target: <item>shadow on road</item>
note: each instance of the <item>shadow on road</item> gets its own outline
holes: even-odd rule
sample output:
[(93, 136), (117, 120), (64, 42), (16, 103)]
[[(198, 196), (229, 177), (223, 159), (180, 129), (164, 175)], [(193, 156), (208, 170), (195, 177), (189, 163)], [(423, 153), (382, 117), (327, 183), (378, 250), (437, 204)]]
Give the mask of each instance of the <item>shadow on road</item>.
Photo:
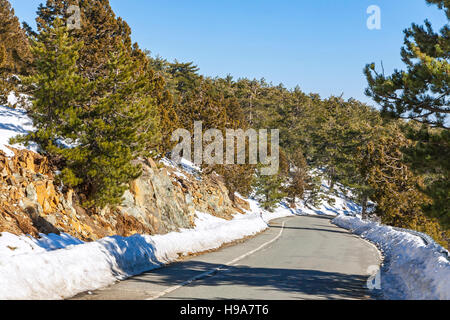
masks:
[[(322, 298), (333, 299), (364, 299), (370, 297), (370, 293), (366, 286), (367, 277), (356, 275), (310, 270), (299, 270), (268, 268), (257, 268), (245, 266), (233, 266), (225, 268), (214, 275), (195, 281), (187, 286), (191, 288), (201, 286), (207, 290), (207, 287), (228, 286), (240, 286), (271, 290), (277, 290), (293, 293), (293, 297), (304, 294), (318, 299)], [(183, 270), (190, 271), (195, 270), (199, 273), (209, 271), (215, 268), (221, 267), (221, 265), (195, 261), (188, 261), (173, 265), (169, 268), (152, 271), (159, 277), (149, 277), (145, 274), (133, 278), (128, 281), (141, 282), (164, 285), (168, 283), (176, 285), (186, 280), (185, 273)]]

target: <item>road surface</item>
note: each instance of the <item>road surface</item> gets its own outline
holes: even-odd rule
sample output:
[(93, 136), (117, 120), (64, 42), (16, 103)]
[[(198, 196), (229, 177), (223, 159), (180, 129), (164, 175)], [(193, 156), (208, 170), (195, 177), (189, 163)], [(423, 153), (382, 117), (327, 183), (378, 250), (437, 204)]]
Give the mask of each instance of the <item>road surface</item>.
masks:
[(98, 300), (111, 299), (129, 300), (176, 299), (254, 299), (260, 300), (323, 299), (369, 299), (373, 298), (366, 285), (369, 276), (369, 267), (378, 266), (382, 257), (374, 246), (349, 232), (332, 224), (329, 217), (298, 216), (274, 220), (267, 231), (255, 237), (238, 244), (226, 247), (218, 251), (197, 256), (123, 281), (105, 289), (78, 295), (74, 299)]

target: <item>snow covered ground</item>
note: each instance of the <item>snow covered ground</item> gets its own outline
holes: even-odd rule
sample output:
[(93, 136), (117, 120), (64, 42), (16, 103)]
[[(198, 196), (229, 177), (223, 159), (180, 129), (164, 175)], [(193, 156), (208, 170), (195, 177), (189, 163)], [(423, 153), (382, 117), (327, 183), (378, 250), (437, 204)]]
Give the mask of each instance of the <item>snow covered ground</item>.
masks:
[(294, 213), (301, 215), (325, 215), (329, 216), (346, 215), (350, 215), (354, 216), (359, 215), (362, 209), (357, 203), (350, 199), (353, 194), (349, 191), (347, 189), (345, 195), (342, 190), (346, 190), (340, 183), (336, 184), (334, 192), (330, 192), (330, 188), (328, 184), (324, 181), (323, 181), (320, 192), (322, 196), (326, 197), (329, 200), (323, 200), (317, 207), (311, 206), (306, 206), (303, 201), (296, 202), (297, 208)]
[(264, 212), (261, 219), (261, 210), (256, 202), (251, 201), (252, 211), (244, 215), (238, 214), (233, 220), (227, 221), (205, 213), (197, 212), (196, 228), (162, 235), (151, 236), (145, 235), (134, 235), (130, 237), (108, 237), (95, 242), (86, 243), (64, 234), (60, 236), (50, 235), (38, 240), (25, 236), (19, 237), (4, 232), (0, 237), (0, 299), (63, 299), (85, 291), (98, 289), (112, 284), (116, 281), (154, 269), (176, 260), (179, 256), (218, 248), (225, 243), (256, 234), (266, 229), (268, 220), (293, 215), (289, 209), (281, 207), (273, 213)]
[(340, 215), (333, 220), (336, 225), (345, 228), (377, 245), (384, 255), (384, 262), (381, 271), (381, 289), (386, 299), (437, 300), (450, 300), (450, 265), (443, 248), (433, 243), (427, 244), (419, 237), (410, 233), (396, 230), (391, 227), (368, 221), (364, 221), (357, 217)]
[[(20, 134), (25, 134), (32, 130), (33, 128), (31, 119), (28, 117), (25, 110), (20, 108), (14, 109), (4, 106), (0, 106), (0, 150), (4, 151), (9, 157), (15, 154), (5, 146), (9, 145), (9, 139), (14, 137)], [(37, 146), (33, 145), (28, 148), (36, 152)], [(23, 146), (13, 145), (13, 147), (18, 148), (23, 148)]]

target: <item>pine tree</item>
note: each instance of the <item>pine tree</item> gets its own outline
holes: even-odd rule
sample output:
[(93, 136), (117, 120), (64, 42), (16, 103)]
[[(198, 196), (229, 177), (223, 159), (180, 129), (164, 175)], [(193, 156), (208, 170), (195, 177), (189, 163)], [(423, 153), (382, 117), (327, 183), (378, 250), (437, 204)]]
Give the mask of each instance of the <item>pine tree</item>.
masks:
[(421, 190), (423, 186), (423, 180), (414, 174), (405, 163), (403, 149), (408, 147), (411, 143), (395, 125), (376, 140), (371, 141), (365, 146), (360, 148), (361, 152), (361, 160), (359, 168), (362, 176), (366, 176), (368, 184), (374, 189), (370, 199), (376, 203), (375, 213), (380, 217), (383, 223), (393, 226), (412, 229), (427, 233), (433, 237), (438, 241), (442, 241), (441, 231), (438, 223), (433, 219), (427, 218), (424, 213), (423, 207), (431, 203), (431, 199), (426, 196)]
[(123, 193), (128, 187), (127, 183), (141, 175), (141, 167), (132, 162), (140, 157), (152, 155), (151, 151), (159, 134), (159, 126), (156, 103), (155, 99), (147, 95), (153, 89), (146, 76), (135, 61), (129, 61), (124, 47), (123, 52), (118, 54), (112, 54), (108, 64), (109, 74), (104, 78), (96, 83), (96, 90), (108, 92), (89, 111), (84, 121), (86, 125), (86, 134), (79, 141), (79, 150), (88, 150), (89, 154), (80, 162), (76, 150), (66, 149), (64, 154), (68, 161), (68, 167), (74, 174), (82, 179), (84, 184), (88, 186), (88, 192), (92, 205), (102, 206), (108, 204), (119, 204)]
[(31, 54), (29, 48), (28, 40), (24, 31), (21, 27), (19, 21), (15, 15), (8, 0), (0, 0), (0, 104), (6, 104), (8, 95), (12, 91), (17, 91), (17, 84), (20, 76), (28, 74), (28, 68), (30, 67), (31, 59)]
[(239, 99), (242, 109), (247, 116), (247, 123), (254, 128), (261, 128), (263, 125), (258, 122), (267, 118), (263, 117), (264, 110), (263, 106), (265, 93), (267, 92), (268, 86), (266, 82), (262, 79), (259, 81), (255, 79), (253, 80), (245, 79), (245, 78), (237, 81), (234, 85), (236, 93), (236, 98)]
[(285, 179), (281, 174), (271, 175), (261, 175), (257, 169), (256, 177), (254, 185), (256, 195), (261, 198), (260, 202), (265, 210), (272, 211), (274, 210), (279, 202), (286, 197), (286, 193), (282, 185)]
[(297, 199), (302, 199), (307, 191), (307, 190), (311, 190), (311, 179), (308, 171), (308, 167), (305, 159), (301, 151), (299, 149), (289, 160), (290, 167), (289, 169), (287, 186), (285, 187), (286, 193), (289, 199), (291, 206), (294, 207)]
[(175, 103), (179, 102), (185, 95), (193, 91), (196, 87), (200, 86), (201, 78), (198, 74), (199, 68), (192, 63), (194, 62), (180, 63), (176, 59), (174, 63), (169, 64), (167, 71), (170, 81), (169, 79), (168, 85), (171, 91), (175, 98)]
[[(140, 72), (146, 72), (148, 81), (152, 82), (153, 91), (149, 93), (159, 102), (164, 103), (168, 98), (164, 91), (165, 84), (163, 78), (155, 73), (150, 66), (150, 62), (145, 51), (141, 50), (137, 43), (132, 44), (131, 35), (131, 30), (126, 21), (116, 16), (111, 7), (108, 0), (47, 0), (45, 5), (41, 5), (38, 9), (36, 21), (38, 28), (52, 23), (59, 16), (66, 25), (72, 13), (68, 10), (70, 6), (75, 5), (80, 8), (80, 13), (81, 29), (70, 29), (70, 34), (76, 40), (84, 43), (83, 47), (79, 50), (79, 58), (77, 65), (81, 74), (91, 81), (95, 81), (104, 77), (109, 73), (108, 66), (111, 54), (122, 55), (127, 55), (129, 59), (135, 61), (139, 67)], [(100, 93), (93, 92), (91, 96), (91, 104), (95, 104), (97, 99), (102, 97)]]
[(330, 98), (317, 103), (309, 122), (310, 124), (304, 134), (308, 137), (308, 142), (305, 146), (307, 155), (310, 165), (322, 169), (324, 176), (328, 179), (331, 189), (333, 189), (335, 182), (339, 181), (344, 184), (355, 183), (359, 178), (355, 165), (354, 159), (358, 147), (371, 140), (375, 133), (373, 128), (381, 124), (381, 119), (375, 111), (368, 107), (354, 100), (346, 101), (339, 97), (330, 97)]
[[(153, 83), (148, 81), (147, 74), (135, 61), (129, 59), (125, 46), (118, 52), (112, 52), (106, 67), (107, 72), (103, 78), (92, 81), (82, 75), (77, 66), (78, 54), (83, 45), (70, 36), (61, 19), (56, 19), (49, 25), (41, 25), (38, 34), (33, 42), (33, 51), (36, 61), (36, 74), (27, 79), (37, 89), (33, 93), (33, 108), (29, 111), (37, 131), (20, 138), (21, 141), (34, 141), (52, 158), (58, 158), (63, 162), (62, 179), (66, 185), (79, 188), (86, 196), (87, 200), (84, 204), (91, 207), (101, 207), (119, 204), (123, 193), (128, 187), (127, 183), (141, 175), (141, 167), (133, 162), (141, 156), (149, 156), (159, 132), (156, 100), (147, 94), (154, 90)], [(94, 105), (90, 99), (90, 94), (95, 91), (98, 97)], [(71, 144), (70, 148), (63, 145)]]
[(154, 81), (158, 84), (154, 87), (158, 89), (155, 94), (158, 98), (158, 106), (160, 118), (161, 138), (157, 148), (161, 156), (162, 155), (168, 155), (175, 145), (176, 142), (171, 141), (171, 133), (181, 127), (180, 120), (177, 111), (177, 103), (179, 96), (175, 89), (175, 83), (169, 71), (171, 63), (160, 57), (152, 57), (150, 51), (143, 50), (147, 57), (149, 73), (153, 75)]
[(6, 62), (6, 50), (4, 46), (5, 45), (0, 45), (0, 67), (2, 67)]
[(418, 175), (423, 176), (425, 184), (423, 191), (433, 199), (433, 203), (424, 209), (428, 216), (438, 219), (444, 229), (449, 230), (450, 226), (450, 160), (450, 131), (446, 130), (423, 127), (418, 128), (410, 122), (406, 127), (407, 136), (414, 141), (413, 145), (405, 150), (407, 161)]
[(82, 45), (69, 36), (61, 20), (54, 20), (54, 26), (48, 26), (42, 27), (41, 31), (32, 41), (32, 52), (34, 56), (36, 73), (24, 80), (25, 84), (30, 84), (34, 89), (32, 93), (32, 106), (29, 111), (29, 115), (32, 119), (36, 130), (22, 137), (17, 141), (35, 141), (39, 146), (44, 154), (56, 156), (55, 152), (59, 147), (59, 140), (63, 139), (75, 141), (79, 135), (80, 118), (86, 99), (90, 92), (88, 81), (78, 74), (76, 63), (79, 57), (78, 52)]
[[(225, 165), (217, 166), (221, 168), (216, 168), (216, 171), (224, 177), (225, 184), (229, 192), (230, 198), (234, 200), (234, 195), (236, 191), (243, 196), (249, 196), (252, 190), (251, 191), (254, 180), (255, 165), (249, 164), (249, 155), (247, 152), (245, 164)], [(214, 84), (218, 90), (224, 94), (224, 104), (226, 111), (226, 129), (242, 130), (245, 131), (249, 129), (249, 124), (247, 121), (246, 116), (240, 105), (238, 100), (235, 96), (233, 88), (233, 83), (231, 78), (227, 76), (227, 79), (221, 80), (216, 80)], [(245, 145), (246, 150), (249, 150), (249, 142), (246, 138)], [(236, 156), (238, 152), (236, 144), (235, 151)], [(226, 151), (224, 150), (224, 155)]]
[[(125, 21), (115, 15), (108, 0), (47, 0), (46, 5), (41, 5), (38, 11), (37, 25), (49, 23), (57, 16), (62, 16), (65, 23), (69, 17), (67, 9), (72, 5), (79, 5), (81, 15), (81, 29), (70, 30), (71, 35), (85, 44), (80, 51), (80, 57), (78, 64), (80, 72), (91, 81), (95, 81), (106, 76), (109, 72), (107, 68), (111, 54), (127, 55), (129, 59), (135, 61), (140, 71), (146, 73), (146, 77), (149, 82), (148, 86), (152, 88), (147, 94), (155, 99), (159, 114), (160, 140), (154, 142), (152, 148), (158, 152), (154, 156), (162, 156), (171, 150), (174, 144), (170, 139), (173, 131), (180, 127), (175, 102), (178, 96), (171, 91), (175, 86), (170, 76), (168, 62), (161, 60), (159, 64), (155, 64), (148, 51), (140, 49), (136, 43), (132, 45), (131, 36), (131, 29)], [(95, 105), (103, 93), (92, 92), (90, 105)], [(165, 68), (159, 71), (158, 67)]]
[[(157, 144), (158, 145), (154, 148), (158, 151), (156, 156), (163, 156), (168, 154), (172, 150), (176, 143), (171, 140), (171, 133), (180, 127), (180, 121), (173, 103), (172, 97), (168, 90), (166, 90), (164, 86), (156, 86), (156, 90), (160, 92), (163, 91), (164, 93), (161, 97), (157, 104), (158, 110), (159, 120), (160, 118), (159, 124), (161, 135), (160, 139)], [(163, 83), (162, 77), (156, 75), (155, 82), (159, 83)]]
[(83, 42), (84, 46), (80, 51), (80, 58), (78, 62), (78, 66), (81, 74), (91, 80), (95, 80), (102, 77), (108, 73), (107, 66), (111, 53), (118, 53), (122, 50), (121, 46), (124, 46), (131, 59), (134, 50), (141, 50), (137, 47), (133, 47), (131, 40), (131, 30), (127, 23), (120, 18), (116, 17), (109, 3), (109, 0), (47, 0), (45, 5), (40, 5), (38, 9), (36, 21), (38, 29), (53, 22), (58, 16), (66, 25), (72, 13), (68, 10), (71, 5), (79, 6), (80, 10), (81, 29), (72, 29), (69, 33), (76, 39)]
[(252, 190), (252, 186), (254, 182), (254, 166), (250, 165), (241, 165), (235, 164), (233, 165), (219, 165), (214, 167), (214, 171), (223, 177), (225, 185), (228, 191), (229, 198), (233, 201), (235, 200), (235, 193), (237, 192), (242, 196), (247, 197), (251, 194)]
[(224, 131), (228, 123), (227, 114), (226, 101), (222, 93), (217, 90), (211, 80), (207, 79), (201, 79), (198, 86), (184, 96), (182, 100), (176, 105), (176, 111), (180, 121), (180, 125), (193, 133), (194, 121), (202, 121), (204, 130), (213, 129), (218, 129)]
[[(446, 120), (450, 114), (449, 100), (450, 92), (450, 66), (449, 62), (450, 54), (450, 27), (446, 24), (439, 33), (434, 32), (429, 21), (425, 21), (425, 27), (414, 24), (408, 29), (404, 31), (405, 35), (405, 44), (401, 52), (403, 62), (407, 65), (407, 71), (396, 70), (392, 75), (386, 76), (377, 72), (373, 63), (366, 66), (365, 71), (369, 86), (365, 93), (381, 105), (385, 114), (393, 117), (411, 119), (434, 126), (450, 129)], [(450, 5), (449, 1), (427, 0), (428, 3), (437, 3), (441, 9), (445, 8), (448, 20)]]
[[(388, 117), (412, 119), (424, 126), (409, 125), (408, 136), (416, 142), (408, 148), (409, 160), (412, 164), (412, 168), (419, 174), (425, 175), (426, 193), (433, 199), (433, 203), (428, 206), (427, 213), (432, 217), (438, 217), (443, 226), (448, 229), (450, 216), (449, 202), (450, 190), (449, 182), (450, 171), (448, 158), (450, 153), (449, 138), (449, 126), (450, 66), (449, 62), (450, 52), (450, 29), (447, 23), (438, 33), (434, 31), (429, 21), (425, 21), (424, 27), (413, 23), (409, 29), (405, 30), (405, 45), (401, 51), (402, 59), (407, 67), (406, 71), (397, 70), (389, 77), (375, 71), (375, 64), (366, 65), (365, 72), (369, 86), (365, 92), (383, 107), (383, 114)], [(431, 4), (435, 4), (446, 13), (447, 19), (450, 19), (450, 3), (445, 0), (426, 0)]]

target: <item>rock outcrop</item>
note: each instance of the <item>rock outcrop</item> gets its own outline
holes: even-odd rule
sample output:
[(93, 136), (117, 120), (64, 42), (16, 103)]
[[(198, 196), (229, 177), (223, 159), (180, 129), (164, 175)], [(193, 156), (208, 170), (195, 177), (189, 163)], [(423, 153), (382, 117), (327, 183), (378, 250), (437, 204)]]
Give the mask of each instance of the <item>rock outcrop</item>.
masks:
[(97, 214), (90, 213), (80, 206), (77, 196), (72, 189), (67, 190), (56, 184), (55, 175), (51, 170), (47, 159), (31, 151), (12, 149), (16, 155), (10, 158), (0, 151), (0, 232), (9, 232), (15, 234), (29, 234), (36, 237), (41, 233), (67, 233), (83, 240), (89, 241), (112, 235), (128, 236), (136, 233), (149, 234), (162, 234), (184, 228), (194, 227), (195, 211), (202, 211), (226, 219), (231, 219), (232, 215), (248, 208), (248, 203), (238, 197), (233, 203), (228, 196), (228, 191), (220, 177), (214, 174), (204, 177), (179, 171), (177, 167), (158, 165), (151, 159), (143, 161), (143, 175), (131, 183), (130, 190), (125, 192), (122, 205), (114, 209), (106, 208)]

